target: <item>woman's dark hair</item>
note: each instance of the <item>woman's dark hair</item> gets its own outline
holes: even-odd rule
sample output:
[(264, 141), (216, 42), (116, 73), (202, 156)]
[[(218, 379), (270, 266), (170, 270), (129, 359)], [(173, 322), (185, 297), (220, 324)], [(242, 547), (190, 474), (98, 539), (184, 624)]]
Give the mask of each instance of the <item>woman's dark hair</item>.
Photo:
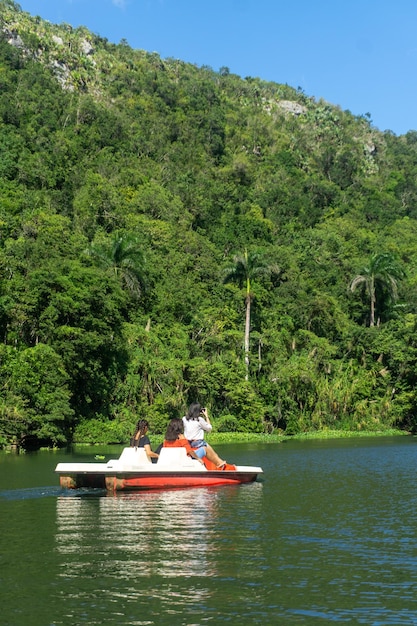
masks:
[(148, 420), (142, 419), (137, 422), (135, 433), (133, 439), (134, 437), (135, 442), (139, 442), (140, 438), (144, 435), (146, 430), (149, 426)]
[(189, 408), (187, 413), (185, 417), (186, 417), (187, 420), (198, 420), (199, 416), (200, 416), (203, 409), (202, 405), (198, 403), (192, 403)]
[(166, 435), (165, 436), (165, 440), (172, 442), (177, 440), (179, 434), (183, 434), (184, 428), (182, 420), (178, 418), (172, 418), (167, 427)]

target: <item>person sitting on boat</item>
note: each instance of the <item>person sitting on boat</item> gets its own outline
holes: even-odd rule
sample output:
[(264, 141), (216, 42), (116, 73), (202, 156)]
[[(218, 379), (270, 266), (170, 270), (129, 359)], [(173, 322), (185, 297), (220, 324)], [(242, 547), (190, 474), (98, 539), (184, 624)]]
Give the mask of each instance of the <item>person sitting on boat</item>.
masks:
[(205, 454), (208, 460), (212, 462), (219, 469), (224, 469), (226, 465), (226, 461), (222, 460), (211, 446), (205, 441), (204, 436), (205, 432), (212, 432), (212, 427), (208, 413), (207, 408), (202, 407), (200, 403), (192, 403), (189, 408), (186, 416), (182, 418), (184, 429), (184, 435), (189, 441), (192, 448), (197, 452), (205, 450)]
[(196, 451), (194, 451), (189, 442), (184, 435), (184, 428), (182, 420), (178, 418), (173, 418), (168, 424), (164, 442), (162, 443), (163, 447), (183, 447), (186, 449), (187, 455), (197, 460), (204, 465), (202, 458), (205, 454), (198, 455)]
[(152, 451), (150, 439), (147, 435), (149, 425), (148, 420), (142, 419), (137, 422), (136, 429), (135, 433), (131, 439), (130, 443), (131, 447), (139, 448), (143, 447), (145, 450), (148, 458), (153, 458), (157, 459), (159, 456), (157, 453)]

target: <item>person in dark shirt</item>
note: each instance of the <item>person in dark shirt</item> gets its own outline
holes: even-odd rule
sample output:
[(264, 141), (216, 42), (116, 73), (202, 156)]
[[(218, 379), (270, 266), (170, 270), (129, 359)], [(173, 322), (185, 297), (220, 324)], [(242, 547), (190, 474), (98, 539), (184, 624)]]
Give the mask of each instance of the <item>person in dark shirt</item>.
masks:
[(157, 453), (152, 451), (150, 439), (147, 435), (149, 424), (147, 420), (142, 419), (137, 422), (135, 434), (132, 437), (130, 443), (131, 447), (139, 448), (142, 447), (145, 449), (147, 455), (150, 459), (155, 458), (156, 460), (159, 456)]

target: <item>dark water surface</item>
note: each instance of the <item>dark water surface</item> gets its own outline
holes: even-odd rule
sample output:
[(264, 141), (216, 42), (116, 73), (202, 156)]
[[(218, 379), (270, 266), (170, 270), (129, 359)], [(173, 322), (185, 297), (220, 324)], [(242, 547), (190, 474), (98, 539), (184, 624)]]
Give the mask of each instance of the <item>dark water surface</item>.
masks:
[(417, 439), (410, 437), (392, 437), (259, 445), (217, 446), (229, 462), (263, 466), (263, 479), (250, 485), (114, 495), (94, 491), (66, 492), (60, 489), (54, 471), (56, 463), (80, 458), (92, 461), (96, 453), (106, 454), (106, 459), (117, 457), (122, 448), (88, 449), (69, 456), (61, 452), (42, 452), (17, 456), (0, 452), (0, 625), (5, 626), (147, 625), (268, 624), (315, 624), (417, 625)]

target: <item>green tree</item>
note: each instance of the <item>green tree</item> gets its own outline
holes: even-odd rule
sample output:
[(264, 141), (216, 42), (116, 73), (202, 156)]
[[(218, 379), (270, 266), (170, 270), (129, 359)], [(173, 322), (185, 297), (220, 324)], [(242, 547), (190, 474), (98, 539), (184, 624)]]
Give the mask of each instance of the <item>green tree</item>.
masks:
[(139, 298), (145, 287), (144, 262), (144, 257), (142, 249), (136, 236), (130, 233), (123, 233), (115, 232), (111, 240), (100, 241), (96, 243), (92, 243), (88, 251), (91, 256), (97, 261), (99, 266), (113, 273), (127, 289), (130, 294), (135, 298)]
[(4, 393), (0, 402), (0, 432), (9, 440), (24, 446), (34, 440), (50, 444), (61, 444), (65, 442), (72, 427), (74, 412), (70, 405), (69, 376), (65, 370), (63, 360), (52, 347), (40, 343), (35, 346), (16, 353), (12, 349), (2, 349), (2, 365), (0, 372)]
[(245, 377), (247, 381), (249, 377), (250, 330), (251, 320), (251, 307), (254, 297), (252, 284), (256, 277), (267, 272), (265, 261), (259, 253), (255, 252), (249, 252), (246, 248), (242, 254), (238, 254), (233, 257), (233, 265), (226, 268), (225, 273), (224, 282), (236, 282), (240, 288), (244, 288), (245, 296), (245, 321), (244, 344), (244, 355), (246, 372)]
[(403, 269), (391, 254), (387, 253), (379, 253), (372, 255), (370, 262), (352, 281), (349, 287), (353, 293), (357, 287), (361, 286), (369, 298), (370, 308), (370, 327), (375, 326), (375, 318), (377, 306), (377, 297), (378, 287), (381, 291), (386, 293), (391, 301), (395, 301), (398, 296), (398, 280), (404, 278), (405, 274)]

